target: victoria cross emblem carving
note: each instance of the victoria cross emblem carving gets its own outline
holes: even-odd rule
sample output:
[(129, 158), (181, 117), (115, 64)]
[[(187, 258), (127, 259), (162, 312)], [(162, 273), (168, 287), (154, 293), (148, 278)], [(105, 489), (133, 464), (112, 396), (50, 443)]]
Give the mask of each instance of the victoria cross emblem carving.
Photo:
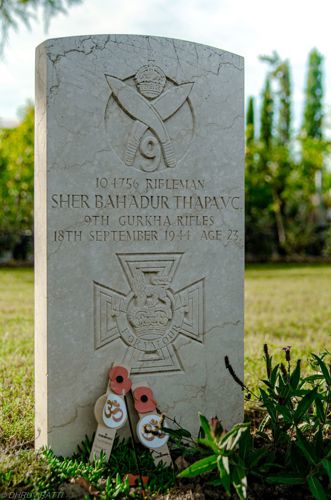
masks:
[(180, 334), (201, 343), (203, 339), (204, 321), (204, 278), (194, 282), (175, 292), (172, 288), (172, 282), (183, 254), (173, 253), (156, 254), (117, 254), (118, 258), (127, 281), (130, 286), (130, 291), (127, 295), (102, 284), (94, 282), (95, 348), (99, 349), (120, 338), (130, 351), (132, 373), (147, 373), (165, 371), (175, 371), (185, 369), (182, 365), (175, 348), (174, 341)]
[[(182, 136), (188, 133), (178, 130), (178, 123), (171, 126), (168, 131), (168, 121), (186, 104), (186, 109), (183, 113), (184, 126), (189, 130), (191, 126), (192, 111), (187, 102), (194, 83), (175, 84), (168, 79), (162, 69), (151, 62), (138, 70), (133, 79), (122, 80), (114, 76), (104, 75), (112, 92), (111, 96), (121, 110), (134, 121), (126, 134), (128, 138), (124, 148), (124, 163), (128, 166), (133, 166), (145, 171), (153, 171), (158, 169), (162, 158), (165, 168), (175, 168), (179, 159), (175, 151), (174, 136), (180, 132)], [(178, 156), (182, 156), (183, 151), (178, 151)], [(116, 120), (117, 126), (121, 120)], [(139, 155), (143, 161), (139, 161)], [(135, 86), (131, 85), (134, 81)]]

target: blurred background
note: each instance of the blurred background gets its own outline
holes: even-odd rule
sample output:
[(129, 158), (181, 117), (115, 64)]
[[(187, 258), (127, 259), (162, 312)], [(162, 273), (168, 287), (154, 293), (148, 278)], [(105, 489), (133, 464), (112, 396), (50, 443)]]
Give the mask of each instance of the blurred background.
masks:
[(88, 34), (115, 33), (146, 34), (179, 38), (207, 44), (245, 56), (246, 76), (246, 255), (247, 261), (331, 261), (331, 59), (329, 33), (331, 8), (329, 0), (299, 0), (271, 2), (260, 0), (143, 0), (32, 0), (1, 0), (0, 5), (0, 35), (1, 39), (0, 80), (0, 263), (33, 263), (33, 204), (34, 48), (46, 38)]

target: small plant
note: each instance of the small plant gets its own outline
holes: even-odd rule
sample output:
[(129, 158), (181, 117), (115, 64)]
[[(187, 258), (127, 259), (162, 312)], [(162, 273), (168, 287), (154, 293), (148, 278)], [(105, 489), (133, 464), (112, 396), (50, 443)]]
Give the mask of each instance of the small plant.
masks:
[[(54, 498), (57, 492), (59, 498), (66, 498), (66, 492), (70, 485), (79, 485), (85, 494), (85, 498), (99, 498), (103, 500), (109, 500), (115, 498), (125, 499), (142, 498), (142, 491), (139, 484), (135, 487), (130, 487), (127, 477), (127, 473), (138, 474), (137, 465), (132, 447), (129, 441), (120, 441), (117, 437), (109, 462), (104, 454), (92, 463), (88, 462), (92, 441), (86, 437), (83, 443), (78, 447), (78, 451), (71, 458), (58, 457), (51, 450), (46, 448), (37, 454), (33, 451), (22, 451), (17, 459), (2, 463), (0, 458), (0, 498), (2, 494), (9, 497), (14, 492), (23, 496), (35, 499)], [(165, 492), (173, 486), (175, 478), (173, 470), (159, 464), (156, 468), (150, 453), (143, 446), (139, 450), (139, 460), (142, 473), (150, 478), (145, 490), (148, 497), (154, 494)], [(27, 456), (23, 464), (22, 457), (23, 452)]]
[[(209, 474), (213, 484), (222, 486), (229, 496), (234, 489), (241, 500), (247, 497), (247, 483), (257, 481), (272, 485), (295, 485), (304, 489), (308, 488), (316, 500), (326, 500), (328, 484), (331, 480), (331, 444), (330, 440), (331, 418), (330, 412), (331, 398), (331, 371), (325, 362), (330, 353), (320, 355), (312, 354), (311, 363), (315, 373), (305, 377), (301, 372), (301, 361), (297, 360), (292, 371), (291, 346), (284, 347), (285, 362), (274, 365), (266, 344), (264, 354), (266, 369), (266, 376), (256, 396), (236, 375), (227, 357), (224, 363), (234, 379), (246, 393), (248, 399), (254, 398), (265, 415), (257, 429), (251, 429), (250, 423), (236, 424), (229, 432), (225, 432), (220, 423), (214, 419), (209, 423), (205, 417), (200, 416), (200, 421), (204, 436), (197, 441), (197, 445), (210, 449), (212, 453), (195, 462), (179, 474), (179, 477), (191, 477), (202, 474)], [(218, 478), (213, 474), (216, 470)]]
[(307, 484), (314, 497), (322, 500), (327, 498), (326, 489), (328, 483), (331, 479), (331, 444), (330, 440), (331, 418), (330, 410), (331, 396), (331, 371), (324, 360), (330, 353), (324, 353), (320, 356), (311, 354), (311, 363), (316, 372), (311, 376), (301, 376), (301, 361), (297, 360), (294, 370), (291, 372), (291, 346), (284, 347), (286, 364), (272, 364), (272, 358), (269, 354), (267, 344), (264, 348), (267, 371), (267, 379), (263, 381), (266, 389), (260, 388), (260, 401), (263, 407), (267, 412), (258, 429), (258, 433), (267, 444), (271, 443), (275, 450), (275, 456), (280, 470), (276, 473), (270, 473), (266, 481), (272, 484), (278, 483), (285, 484)]
[(246, 498), (246, 494), (247, 482), (245, 466), (243, 458), (243, 446), (239, 446), (239, 442), (243, 443), (242, 437), (249, 434), (249, 424), (238, 424), (233, 427), (230, 432), (225, 433), (219, 421), (217, 432), (202, 414), (200, 416), (200, 423), (204, 434), (203, 438), (198, 439), (198, 444), (202, 445), (210, 449), (213, 453), (194, 463), (189, 467), (179, 473), (178, 477), (193, 477), (198, 475), (212, 472), (217, 469), (219, 476), (219, 480), (213, 480), (213, 484), (216, 486), (222, 485), (229, 495), (231, 491), (231, 485), (233, 485), (240, 499)]
[[(70, 458), (57, 457), (51, 450), (45, 450), (44, 454), (50, 467), (53, 484), (57, 486), (69, 481), (81, 485), (92, 497), (96, 496), (104, 500), (115, 498), (141, 498), (141, 487), (130, 488), (127, 478), (128, 473), (139, 474), (133, 449), (129, 441), (120, 440), (116, 438), (113, 450), (109, 460), (103, 454), (91, 464), (88, 460), (92, 443), (87, 437), (78, 449), (78, 452)], [(145, 492), (165, 492), (174, 484), (174, 472), (160, 463), (156, 468), (150, 453), (142, 446), (139, 450), (139, 460), (142, 473), (150, 478)]]

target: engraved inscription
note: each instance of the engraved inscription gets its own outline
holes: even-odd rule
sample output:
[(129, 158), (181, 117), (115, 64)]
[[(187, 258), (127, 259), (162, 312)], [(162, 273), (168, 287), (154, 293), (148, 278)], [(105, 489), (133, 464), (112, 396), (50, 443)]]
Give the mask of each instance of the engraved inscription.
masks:
[[(150, 60), (146, 65), (142, 66), (133, 77), (123, 80), (111, 75), (105, 75), (107, 81), (112, 93), (107, 106), (105, 116), (111, 141), (116, 150), (121, 149), (120, 157), (128, 168), (132, 166), (145, 172), (152, 172), (166, 168), (174, 168), (184, 154), (183, 147), (187, 149), (193, 133), (193, 115), (191, 106), (188, 99), (193, 86), (192, 82), (178, 84), (167, 78), (163, 70)], [(179, 124), (174, 119), (174, 115), (182, 108), (185, 126), (179, 131)], [(122, 133), (118, 137), (115, 132), (123, 126)], [(128, 137), (127, 143), (123, 144), (123, 137)], [(127, 124), (127, 118), (131, 118), (131, 123)]]
[(140, 173), (139, 178), (102, 176), (96, 177), (85, 193), (73, 192), (55, 192), (49, 194), (49, 208), (59, 213), (73, 211), (81, 214), (71, 226), (56, 225), (52, 228), (50, 241), (58, 243), (60, 248), (70, 244), (94, 243), (99, 246), (101, 244), (128, 242), (169, 242), (204, 241), (219, 242), (225, 247), (243, 247), (243, 235), (231, 215), (237, 212), (239, 216), (243, 209), (243, 201), (237, 190), (231, 189), (229, 193), (215, 188), (214, 183), (204, 178), (183, 178), (145, 177)]
[(157, 253), (153, 254), (117, 254), (120, 263), (131, 289), (127, 296), (104, 285), (94, 282), (95, 344), (96, 350), (120, 338), (132, 351), (132, 373), (148, 373), (156, 371), (174, 371), (181, 370), (181, 364), (176, 353), (173, 343), (178, 335), (183, 335), (202, 344), (204, 327), (204, 278), (189, 284), (178, 292), (173, 292), (171, 285), (183, 254), (177, 253)]

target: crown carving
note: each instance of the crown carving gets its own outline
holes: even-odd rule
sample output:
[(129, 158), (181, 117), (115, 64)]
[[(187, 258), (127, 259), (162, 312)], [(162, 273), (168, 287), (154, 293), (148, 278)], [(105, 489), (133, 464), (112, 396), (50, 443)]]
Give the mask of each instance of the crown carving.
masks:
[(166, 77), (163, 71), (157, 66), (150, 62), (148, 64), (141, 67), (136, 74), (135, 79), (139, 92), (148, 99), (152, 99), (158, 97), (162, 92), (164, 88), (166, 81)]
[(170, 307), (163, 307), (159, 305), (153, 308), (145, 306), (139, 308), (135, 307), (129, 312), (128, 317), (129, 320), (134, 329), (137, 336), (141, 337), (152, 334), (158, 336), (162, 336), (166, 332), (170, 318), (172, 317), (172, 312)]

